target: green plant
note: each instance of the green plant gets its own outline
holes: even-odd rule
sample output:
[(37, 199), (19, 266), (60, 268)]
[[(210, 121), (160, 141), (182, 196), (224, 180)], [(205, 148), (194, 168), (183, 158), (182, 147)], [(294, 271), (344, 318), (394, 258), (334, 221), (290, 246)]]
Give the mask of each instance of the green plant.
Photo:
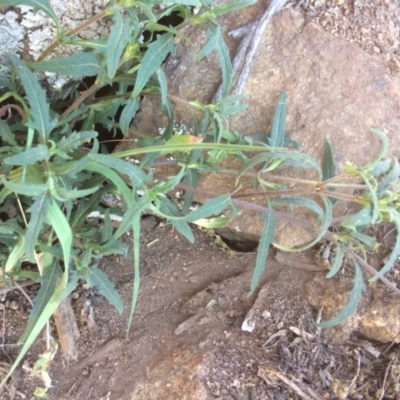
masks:
[[(382, 151), (368, 166), (361, 168), (346, 163), (343, 173), (336, 177), (330, 147), (326, 142), (323, 168), (313, 159), (294, 148), (298, 145), (285, 136), (286, 93), (282, 94), (276, 109), (271, 135), (259, 134), (246, 137), (237, 132), (230, 132), (226, 118), (243, 109), (238, 96), (228, 97), (231, 74), (231, 65), (216, 16), (254, 2), (253, 0), (232, 1), (225, 6), (211, 8), (210, 1), (182, 0), (161, 8), (164, 2), (123, 0), (111, 2), (107, 8), (71, 32), (64, 33), (47, 0), (0, 0), (0, 5), (30, 5), (54, 19), (58, 32), (56, 39), (36, 62), (24, 63), (14, 55), (8, 55), (11, 64), (9, 77), (4, 83), (5, 91), (0, 98), (0, 116), (14, 110), (6, 120), (0, 120), (0, 182), (0, 202), (3, 221), (0, 226), (0, 256), (3, 284), (25, 278), (40, 282), (41, 286), (35, 300), (27, 327), (19, 342), (23, 347), (10, 373), (20, 361), (61, 301), (69, 295), (81, 278), (95, 287), (121, 312), (123, 304), (111, 281), (97, 266), (95, 261), (106, 254), (127, 254), (127, 247), (119, 239), (129, 230), (133, 231), (134, 275), (133, 296), (129, 320), (130, 328), (140, 285), (139, 241), (141, 215), (150, 212), (167, 220), (190, 242), (195, 241), (190, 224), (197, 223), (207, 227), (222, 227), (241, 208), (251, 208), (259, 212), (265, 224), (261, 237), (251, 291), (256, 291), (272, 243), (276, 218), (286, 219), (315, 231), (315, 238), (305, 247), (286, 251), (301, 251), (327, 237), (332, 241), (335, 255), (329, 277), (337, 272), (346, 253), (354, 260), (355, 282), (348, 306), (333, 320), (319, 325), (330, 326), (343, 320), (354, 311), (364, 285), (359, 265), (372, 269), (357, 253), (376, 248), (375, 240), (362, 232), (364, 228), (383, 221), (393, 222), (399, 229), (398, 196), (399, 165), (395, 158), (383, 159), (387, 149), (386, 137), (379, 131), (374, 131), (382, 141)], [(185, 39), (182, 29), (189, 24), (205, 28), (208, 41), (200, 56), (216, 50), (222, 67), (223, 87), (221, 98), (215, 103), (206, 105), (169, 96), (162, 63), (169, 54), (174, 52), (176, 36)], [(169, 123), (160, 138), (143, 137), (129, 151), (107, 154), (100, 146), (94, 126), (101, 126), (112, 134), (116, 129), (128, 136), (130, 124), (140, 107), (140, 98), (147, 95), (159, 96)], [(200, 175), (212, 172), (251, 176), (266, 198), (266, 206), (261, 206), (228, 194), (217, 195), (195, 188)], [(32, 70), (66, 73), (75, 79), (95, 75), (96, 81), (83, 93), (73, 88), (67, 103), (49, 102), (41, 85)], [(184, 102), (193, 114), (193, 133), (181, 135), (174, 132), (173, 102)], [(109, 18), (112, 22), (109, 37), (99, 40), (82, 40), (76, 36), (80, 29), (101, 18)], [(358, 203), (361, 211), (342, 220), (337, 231), (331, 233), (333, 198)], [(318, 226), (275, 209), (280, 204), (307, 208), (317, 215)], [(71, 56), (45, 61), (46, 56), (60, 44), (82, 45), (85, 49)], [(314, 170), (315, 180), (300, 180), (277, 174), (282, 166)], [(183, 22), (174, 28), (159, 25), (159, 19), (173, 12), (179, 14)], [(400, 234), (386, 266), (372, 279), (382, 278), (400, 252)], [(239, 171), (226, 170), (220, 164), (229, 156), (237, 157), (243, 164)], [(124, 207), (110, 207), (103, 203), (107, 193), (121, 196)], [(196, 192), (209, 199), (195, 211), (188, 211)], [(182, 188), (185, 194), (181, 205), (167, 195), (173, 188)], [(156, 170), (166, 165), (174, 166), (177, 172), (167, 177)], [(123, 160), (127, 156), (142, 156), (139, 166)], [(359, 190), (357, 195), (340, 193), (339, 188)], [(119, 226), (113, 229), (111, 215), (120, 216)], [(112, 94), (102, 98), (99, 89), (112, 89)], [(142, 43), (141, 38), (144, 31), (150, 32), (150, 40)], [(318, 195), (320, 203), (304, 195)], [(353, 177), (361, 179), (362, 184), (349, 182)], [(165, 160), (165, 155), (172, 155), (174, 160)], [(297, 185), (295, 189), (286, 187), (288, 183)], [(13, 105), (4, 103), (12, 97)]]

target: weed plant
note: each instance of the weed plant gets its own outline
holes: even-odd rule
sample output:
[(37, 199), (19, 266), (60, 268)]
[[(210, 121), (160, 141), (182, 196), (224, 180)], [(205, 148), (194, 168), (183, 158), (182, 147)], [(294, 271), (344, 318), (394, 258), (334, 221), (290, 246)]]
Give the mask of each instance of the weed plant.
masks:
[[(393, 223), (398, 231), (400, 227), (399, 204), (399, 164), (395, 157), (384, 158), (388, 147), (386, 136), (380, 130), (373, 130), (382, 142), (382, 150), (367, 166), (359, 167), (347, 162), (336, 176), (330, 145), (326, 141), (323, 165), (298, 150), (298, 146), (285, 135), (286, 94), (282, 93), (276, 109), (271, 133), (245, 136), (229, 130), (228, 117), (244, 109), (239, 96), (228, 96), (232, 72), (228, 51), (216, 17), (250, 4), (255, 0), (233, 0), (222, 6), (212, 6), (210, 0), (178, 0), (171, 2), (156, 1), (114, 0), (102, 11), (70, 32), (64, 32), (48, 0), (0, 0), (0, 5), (28, 5), (52, 18), (57, 28), (57, 37), (36, 62), (23, 62), (17, 55), (9, 54), (8, 78), (1, 79), (0, 108), (0, 205), (1, 209), (0, 242), (1, 283), (7, 285), (27, 278), (41, 284), (26, 329), (19, 341), (23, 348), (3, 384), (24, 356), (58, 306), (76, 287), (80, 279), (95, 287), (121, 313), (124, 305), (109, 277), (98, 268), (97, 260), (108, 254), (128, 255), (127, 247), (120, 239), (128, 231), (132, 232), (134, 286), (128, 329), (131, 325), (140, 286), (140, 223), (142, 214), (151, 213), (166, 220), (190, 242), (194, 241), (191, 224), (197, 223), (210, 228), (223, 227), (242, 207), (256, 210), (264, 221), (250, 293), (255, 291), (265, 267), (278, 217), (298, 223), (315, 232), (315, 238), (305, 246), (285, 251), (302, 251), (326, 238), (332, 242), (332, 260), (328, 278), (338, 273), (345, 255), (354, 265), (354, 285), (345, 308), (331, 320), (318, 325), (324, 328), (338, 324), (355, 311), (365, 285), (361, 267), (393, 287), (383, 276), (392, 266), (400, 251), (400, 235), (396, 235), (395, 246), (383, 268), (377, 273), (366, 261), (366, 252), (378, 248), (375, 239), (364, 233), (366, 228), (384, 221)], [(186, 26), (196, 26), (203, 29), (208, 40), (198, 57), (216, 52), (221, 66), (223, 84), (221, 96), (215, 103), (207, 105), (170, 96), (162, 63), (175, 51), (176, 39), (188, 40), (183, 32)], [(162, 113), (168, 117), (168, 125), (160, 138), (144, 137), (128, 151), (109, 154), (100, 145), (95, 127), (100, 126), (112, 135), (118, 130), (128, 137), (131, 123), (139, 109), (141, 98), (147, 95), (160, 96)], [(244, 175), (251, 176), (265, 195), (265, 205), (261, 206), (228, 194), (217, 195), (195, 188), (199, 177), (207, 173), (233, 174), (220, 165), (229, 156), (242, 160), (242, 167), (235, 173), (238, 181)], [(81, 93), (73, 85), (67, 102), (49, 101), (36, 71), (45, 71), (68, 75), (78, 81), (85, 77), (94, 77), (94, 83)], [(176, 101), (185, 102), (193, 114), (193, 132), (180, 135), (174, 132), (174, 105)], [(78, 32), (91, 23), (105, 18), (111, 21), (110, 35), (98, 40), (82, 40)], [(338, 200), (357, 203), (360, 210), (336, 223), (332, 216), (333, 203)], [(316, 179), (307, 181), (278, 175), (276, 168), (280, 167), (313, 170)], [(78, 45), (82, 48), (71, 56), (47, 59), (58, 45)], [(318, 225), (294, 217), (297, 207), (307, 208), (317, 216)], [(160, 25), (160, 18), (176, 13), (183, 21), (176, 27)], [(104, 204), (105, 196), (111, 194), (122, 199), (123, 207), (109, 207)], [(167, 163), (176, 167), (176, 175), (163, 176), (156, 170)], [(195, 192), (208, 199), (198, 209), (190, 211)], [(167, 194), (176, 187), (184, 191), (183, 205)], [(294, 212), (286, 215), (276, 209), (281, 204), (289, 205)], [(139, 166), (125, 160), (127, 156), (142, 156)], [(113, 88), (112, 96), (102, 97), (100, 89)], [(120, 218), (118, 228), (112, 225), (112, 216)], [(310, 198), (309, 193), (320, 198), (318, 202)], [(165, 161), (165, 155), (173, 156), (173, 161)]]

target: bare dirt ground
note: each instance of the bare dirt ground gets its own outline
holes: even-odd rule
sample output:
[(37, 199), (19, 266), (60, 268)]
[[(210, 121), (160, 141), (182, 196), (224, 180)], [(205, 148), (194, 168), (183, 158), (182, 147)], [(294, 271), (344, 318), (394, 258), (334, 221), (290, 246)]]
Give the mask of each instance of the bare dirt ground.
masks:
[[(356, 332), (340, 343), (336, 343), (333, 331), (317, 329), (313, 323), (318, 319), (318, 308), (312, 308), (306, 298), (310, 298), (310, 284), (316, 276), (324, 280), (325, 272), (313, 272), (270, 261), (260, 285), (268, 290), (255, 330), (251, 333), (242, 330), (243, 320), (258, 296), (247, 297), (256, 255), (238, 253), (232, 258), (207, 234), (195, 229), (196, 243), (191, 245), (169, 226), (152, 217), (144, 219), (141, 240), (141, 286), (139, 300), (130, 332), (125, 339), (133, 282), (132, 262), (121, 257), (108, 257), (101, 260), (100, 266), (113, 280), (124, 301), (125, 310), (122, 316), (92, 289), (81, 286), (73, 296), (72, 303), (77, 316), (80, 333), (78, 362), (69, 362), (58, 352), (49, 370), (53, 385), (49, 392), (49, 399), (85, 399), (90, 400), (111, 399), (222, 399), (226, 400), (291, 399), (400, 399), (400, 362), (398, 358), (399, 344), (383, 344), (366, 339)], [(310, 20), (319, 24), (333, 34), (353, 42), (368, 52), (384, 59), (391, 74), (396, 75), (399, 70), (399, 5), (394, 1), (350, 0), (310, 1), (302, 7)], [(0, 312), (0, 328), (3, 352), (0, 356), (0, 375), (18, 354), (17, 341), (26, 324), (31, 306), (19, 290), (14, 290), (3, 295)], [(33, 399), (35, 386), (43, 386), (39, 378), (30, 376), (32, 366), (45, 347), (45, 340), (40, 337), (1, 395), (1, 399)], [(94, 313), (90, 327), (81, 317), (82, 301), (88, 300)], [(353, 279), (352, 271), (345, 268), (336, 281), (341, 288)], [(375, 262), (376, 266), (390, 249), (391, 241), (388, 237)], [(397, 264), (388, 277), (398, 283), (400, 268)], [(35, 286), (25, 289), (29, 296), (34, 297)], [(52, 334), (57, 338), (57, 332), (52, 325)]]

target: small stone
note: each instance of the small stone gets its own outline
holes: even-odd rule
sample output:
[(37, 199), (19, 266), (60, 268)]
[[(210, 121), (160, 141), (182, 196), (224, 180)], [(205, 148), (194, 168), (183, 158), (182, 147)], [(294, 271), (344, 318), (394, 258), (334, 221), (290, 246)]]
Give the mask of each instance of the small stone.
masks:
[(89, 299), (94, 307), (98, 307), (103, 301), (103, 297), (102, 296), (92, 295), (94, 296), (89, 296)]
[(378, 54), (381, 52), (380, 48), (377, 46), (373, 46), (373, 51)]
[(262, 313), (262, 317), (265, 319), (267, 319), (271, 317), (271, 313), (267, 310), (264, 310)]
[(19, 309), (19, 305), (18, 302), (13, 300), (13, 301), (10, 302), (9, 307), (10, 309), (17, 310)]
[(73, 292), (71, 296), (73, 297), (71, 298), (75, 300), (79, 298), (80, 294), (77, 292)]

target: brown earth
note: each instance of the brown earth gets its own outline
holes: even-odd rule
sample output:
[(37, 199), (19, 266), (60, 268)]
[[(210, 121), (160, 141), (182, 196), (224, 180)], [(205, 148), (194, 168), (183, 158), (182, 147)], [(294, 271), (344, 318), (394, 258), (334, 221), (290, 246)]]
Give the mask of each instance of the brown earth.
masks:
[[(398, 336), (382, 344), (362, 336), (361, 317), (356, 317), (344, 328), (320, 330), (313, 323), (325, 312), (320, 305), (325, 292), (338, 301), (339, 295), (345, 299), (353, 278), (353, 271), (344, 267), (339, 276), (326, 286), (326, 274), (295, 267), (289, 262), (282, 264), (271, 258), (259, 287), (265, 289), (262, 307), (258, 311), (255, 328), (252, 332), (242, 330), (244, 319), (259, 295), (248, 296), (256, 255), (237, 253), (232, 258), (218, 246), (215, 239), (195, 228), (196, 243), (191, 245), (168, 225), (151, 217), (144, 219), (141, 241), (141, 290), (131, 329), (126, 339), (133, 280), (132, 263), (121, 257), (105, 257), (99, 265), (111, 277), (124, 301), (125, 310), (122, 316), (92, 289), (82, 286), (73, 294), (72, 304), (77, 316), (80, 334), (77, 362), (65, 360), (59, 350), (49, 369), (53, 386), (49, 391), (49, 399), (122, 399), (202, 399), (247, 400), (270, 399), (399, 399), (400, 369)], [(391, 74), (398, 74), (398, 26), (398, 8), (394, 2), (365, 0), (310, 1), (303, 8), (307, 16), (335, 35), (339, 35), (387, 61)], [(3, 293), (0, 328), (3, 352), (0, 359), (0, 376), (16, 356), (20, 348), (16, 343), (26, 324), (31, 306), (19, 290)], [(45, 350), (45, 338), (39, 338), (0, 396), (4, 399), (33, 399), (35, 387), (44, 385), (37, 377), (31, 377), (31, 369), (39, 354)], [(359, 308), (360, 313), (371, 310), (378, 304), (385, 311), (399, 299), (378, 283), (369, 287)], [(378, 268), (392, 245), (389, 227), (377, 233), (385, 238), (383, 247), (371, 262)], [(395, 283), (399, 283), (400, 268), (397, 264), (387, 277)], [(86, 298), (88, 309), (93, 311), (93, 318), (82, 318), (81, 311)], [(35, 287), (28, 287), (25, 292), (32, 298), (35, 293)], [(394, 307), (397, 324), (400, 319), (399, 307)], [(57, 338), (55, 327), (51, 324), (51, 334)], [(381, 333), (382, 329), (375, 328), (375, 334)]]

